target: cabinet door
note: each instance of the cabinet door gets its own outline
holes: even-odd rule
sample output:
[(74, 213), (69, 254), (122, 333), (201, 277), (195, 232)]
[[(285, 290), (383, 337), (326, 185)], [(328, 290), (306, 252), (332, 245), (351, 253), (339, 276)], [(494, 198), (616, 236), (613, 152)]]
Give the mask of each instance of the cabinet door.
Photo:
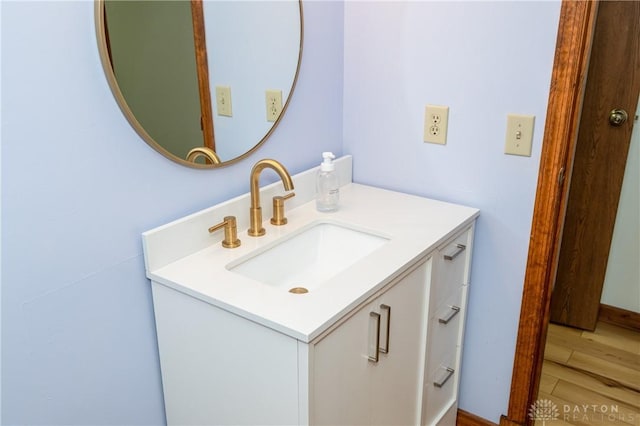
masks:
[(361, 309), (337, 328), (314, 345), (311, 378), (311, 396), (310, 413), (311, 423), (315, 425), (369, 425), (371, 420), (370, 403), (370, 392), (371, 382), (370, 371), (372, 362), (368, 360), (369, 341), (370, 331), (375, 331), (377, 318), (371, 316), (372, 303)]
[[(379, 362), (372, 366), (372, 417), (370, 425), (419, 425), (422, 402), (422, 391), (424, 360), (426, 341), (427, 313), (425, 296), (430, 278), (431, 264), (429, 260), (413, 270), (396, 285), (378, 299), (375, 304), (381, 314), (381, 347), (389, 351), (380, 354)], [(389, 331), (387, 336), (386, 330), (387, 325)]]
[(329, 334), (314, 345), (313, 354), (311, 419), (313, 424), (350, 425), (391, 425), (418, 424), (420, 416), (426, 328), (426, 311), (425, 292), (430, 279), (431, 261), (427, 260), (404, 276), (386, 292), (362, 308)]

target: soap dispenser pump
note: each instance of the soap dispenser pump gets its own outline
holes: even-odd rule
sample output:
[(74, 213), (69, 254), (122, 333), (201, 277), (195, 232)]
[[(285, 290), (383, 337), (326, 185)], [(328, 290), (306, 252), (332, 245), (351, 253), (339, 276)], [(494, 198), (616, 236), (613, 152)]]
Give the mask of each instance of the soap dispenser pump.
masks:
[(316, 188), (316, 207), (318, 211), (325, 212), (330, 212), (338, 210), (339, 196), (339, 181), (333, 161), (335, 159), (335, 155), (331, 152), (322, 152), (323, 160), (317, 175)]

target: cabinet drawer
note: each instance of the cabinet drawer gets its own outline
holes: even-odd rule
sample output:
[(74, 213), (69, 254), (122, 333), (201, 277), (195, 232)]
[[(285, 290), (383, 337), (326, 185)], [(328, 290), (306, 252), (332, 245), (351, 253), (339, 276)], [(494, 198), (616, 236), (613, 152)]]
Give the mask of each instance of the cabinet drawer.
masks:
[(448, 410), (438, 421), (437, 426), (451, 426), (457, 424), (457, 412), (458, 406), (457, 402), (451, 406)]
[(459, 286), (457, 291), (436, 309), (434, 315), (430, 318), (429, 325), (429, 332), (428, 336), (429, 344), (428, 360), (439, 360), (444, 358), (446, 354), (454, 352), (458, 344), (461, 329), (461, 321), (463, 321), (464, 315), (462, 303), (463, 287)]
[(445, 299), (456, 291), (460, 285), (464, 285), (468, 283), (468, 274), (467, 274), (470, 252), (470, 229), (455, 238), (439, 249), (439, 254), (437, 276), (432, 290), (430, 307), (435, 310)]
[(438, 362), (434, 363), (434, 368), (428, 370), (424, 386), (424, 391), (425, 399), (423, 403), (423, 412), (422, 425), (433, 425), (441, 418), (456, 400), (456, 387), (458, 372), (455, 368), (455, 361), (458, 351), (454, 351)]

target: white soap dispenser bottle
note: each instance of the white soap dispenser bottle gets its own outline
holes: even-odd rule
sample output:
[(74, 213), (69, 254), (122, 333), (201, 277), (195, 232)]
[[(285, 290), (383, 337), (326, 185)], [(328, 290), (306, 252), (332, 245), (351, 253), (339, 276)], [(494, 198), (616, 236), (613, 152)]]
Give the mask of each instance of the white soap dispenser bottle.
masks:
[(335, 155), (331, 152), (322, 152), (323, 160), (317, 175), (316, 186), (316, 207), (318, 211), (325, 212), (330, 212), (338, 210), (339, 196), (339, 181), (333, 161), (335, 159)]

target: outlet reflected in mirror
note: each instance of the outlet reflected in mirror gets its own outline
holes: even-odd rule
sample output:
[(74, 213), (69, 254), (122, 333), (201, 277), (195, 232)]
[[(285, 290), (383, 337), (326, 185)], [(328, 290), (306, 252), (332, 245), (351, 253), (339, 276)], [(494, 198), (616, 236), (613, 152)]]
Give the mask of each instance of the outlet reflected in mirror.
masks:
[[(102, 63), (114, 96), (128, 121), (147, 143), (168, 158), (181, 164), (198, 168), (218, 167), (239, 160), (254, 150), (267, 139), (284, 115), (297, 79), (302, 48), (302, 6), (300, 0), (236, 1), (202, 0), (96, 0), (96, 27)], [(210, 148), (221, 159), (221, 164), (213, 164), (202, 155), (196, 162), (187, 161), (188, 152), (197, 147)], [(274, 112), (265, 101), (272, 92), (281, 92), (281, 109)]]

